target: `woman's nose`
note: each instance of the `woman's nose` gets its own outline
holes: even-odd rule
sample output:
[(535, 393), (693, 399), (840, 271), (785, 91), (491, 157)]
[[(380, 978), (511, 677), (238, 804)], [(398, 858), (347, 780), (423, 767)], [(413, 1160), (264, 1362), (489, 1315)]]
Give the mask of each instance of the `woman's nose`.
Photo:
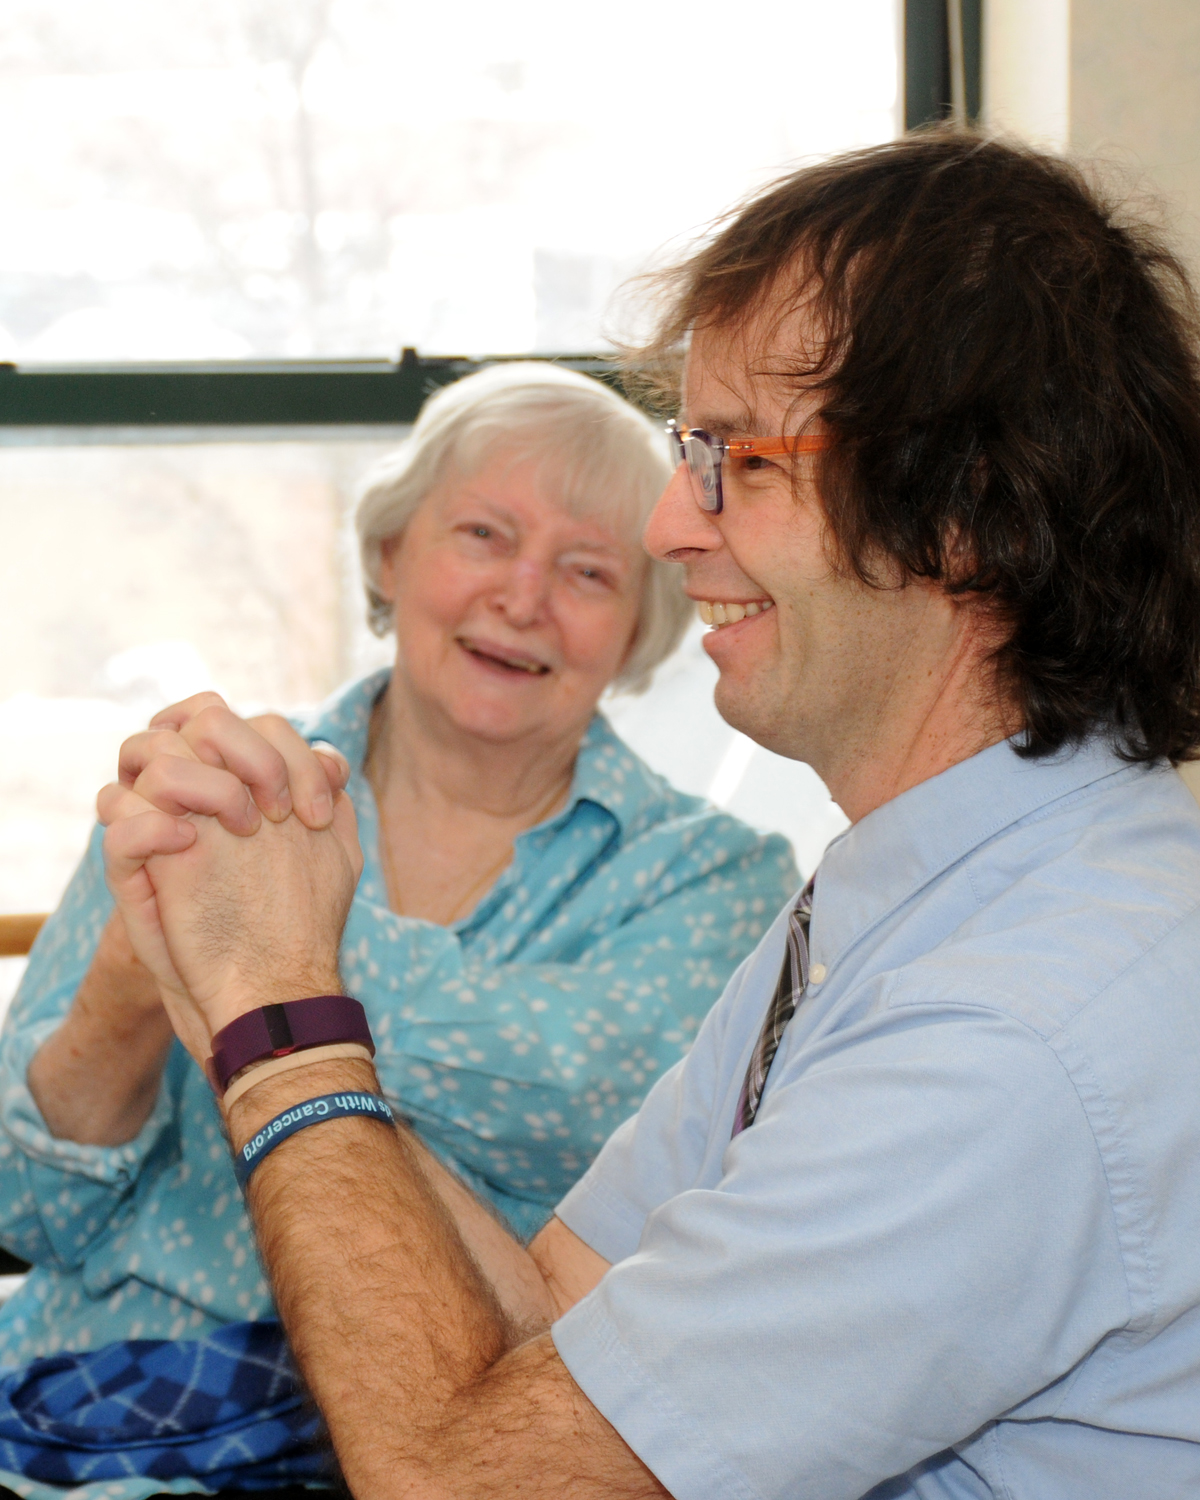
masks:
[(544, 610), (549, 590), (550, 578), (548, 569), (534, 558), (517, 558), (511, 563), (505, 583), (499, 594), (499, 601), (510, 622), (518, 626), (532, 624)]
[(654, 558), (666, 561), (687, 561), (687, 554), (697, 551), (708, 552), (721, 547), (723, 539), (719, 530), (709, 515), (701, 510), (695, 499), (685, 464), (680, 463), (650, 516), (643, 534), (643, 545)]

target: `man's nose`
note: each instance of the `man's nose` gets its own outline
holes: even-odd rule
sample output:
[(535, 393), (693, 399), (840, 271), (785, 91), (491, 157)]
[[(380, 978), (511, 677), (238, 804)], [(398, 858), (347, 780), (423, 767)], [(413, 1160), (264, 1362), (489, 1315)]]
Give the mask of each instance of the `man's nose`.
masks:
[(550, 570), (536, 559), (519, 557), (512, 561), (498, 600), (511, 624), (519, 626), (533, 624), (545, 608), (550, 586)]
[(701, 510), (695, 499), (686, 466), (681, 462), (647, 522), (643, 535), (643, 545), (654, 558), (666, 561), (688, 561), (687, 554), (696, 551), (708, 552), (719, 548), (723, 541), (720, 531), (710, 516)]

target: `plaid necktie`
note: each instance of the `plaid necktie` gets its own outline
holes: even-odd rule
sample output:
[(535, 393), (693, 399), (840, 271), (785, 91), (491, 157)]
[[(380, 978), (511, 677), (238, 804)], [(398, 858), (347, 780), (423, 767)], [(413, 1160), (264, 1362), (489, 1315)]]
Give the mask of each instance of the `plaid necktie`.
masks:
[(807, 985), (809, 972), (808, 940), (815, 876), (806, 885), (790, 915), (784, 958), (779, 978), (749, 1064), (738, 1101), (733, 1132), (734, 1137), (751, 1124), (756, 1115), (769, 1071), (783, 1034)]

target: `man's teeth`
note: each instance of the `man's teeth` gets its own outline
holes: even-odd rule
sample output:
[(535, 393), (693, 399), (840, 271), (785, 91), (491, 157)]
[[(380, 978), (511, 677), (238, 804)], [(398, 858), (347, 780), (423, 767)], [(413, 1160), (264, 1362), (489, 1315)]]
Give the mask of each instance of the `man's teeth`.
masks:
[(753, 617), (774, 607), (773, 601), (769, 598), (744, 604), (736, 603), (700, 601), (697, 606), (702, 623), (716, 627), (739, 622), (745, 618)]

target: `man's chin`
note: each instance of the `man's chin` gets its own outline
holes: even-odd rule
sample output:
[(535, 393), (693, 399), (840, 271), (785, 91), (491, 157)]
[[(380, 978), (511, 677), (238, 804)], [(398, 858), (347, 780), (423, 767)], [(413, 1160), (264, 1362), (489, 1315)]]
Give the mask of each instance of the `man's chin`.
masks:
[(724, 721), (763, 748), (786, 758), (800, 760), (805, 757), (797, 751), (797, 724), (791, 715), (780, 716), (778, 700), (772, 702), (769, 692), (757, 692), (746, 684), (733, 681), (728, 673), (719, 677), (714, 693), (714, 705)]
[(714, 704), (722, 719), (734, 729), (760, 744), (764, 743), (762, 735), (767, 728), (760, 704), (756, 703), (757, 694), (747, 690), (746, 685), (733, 682), (728, 674), (721, 673), (714, 690)]

